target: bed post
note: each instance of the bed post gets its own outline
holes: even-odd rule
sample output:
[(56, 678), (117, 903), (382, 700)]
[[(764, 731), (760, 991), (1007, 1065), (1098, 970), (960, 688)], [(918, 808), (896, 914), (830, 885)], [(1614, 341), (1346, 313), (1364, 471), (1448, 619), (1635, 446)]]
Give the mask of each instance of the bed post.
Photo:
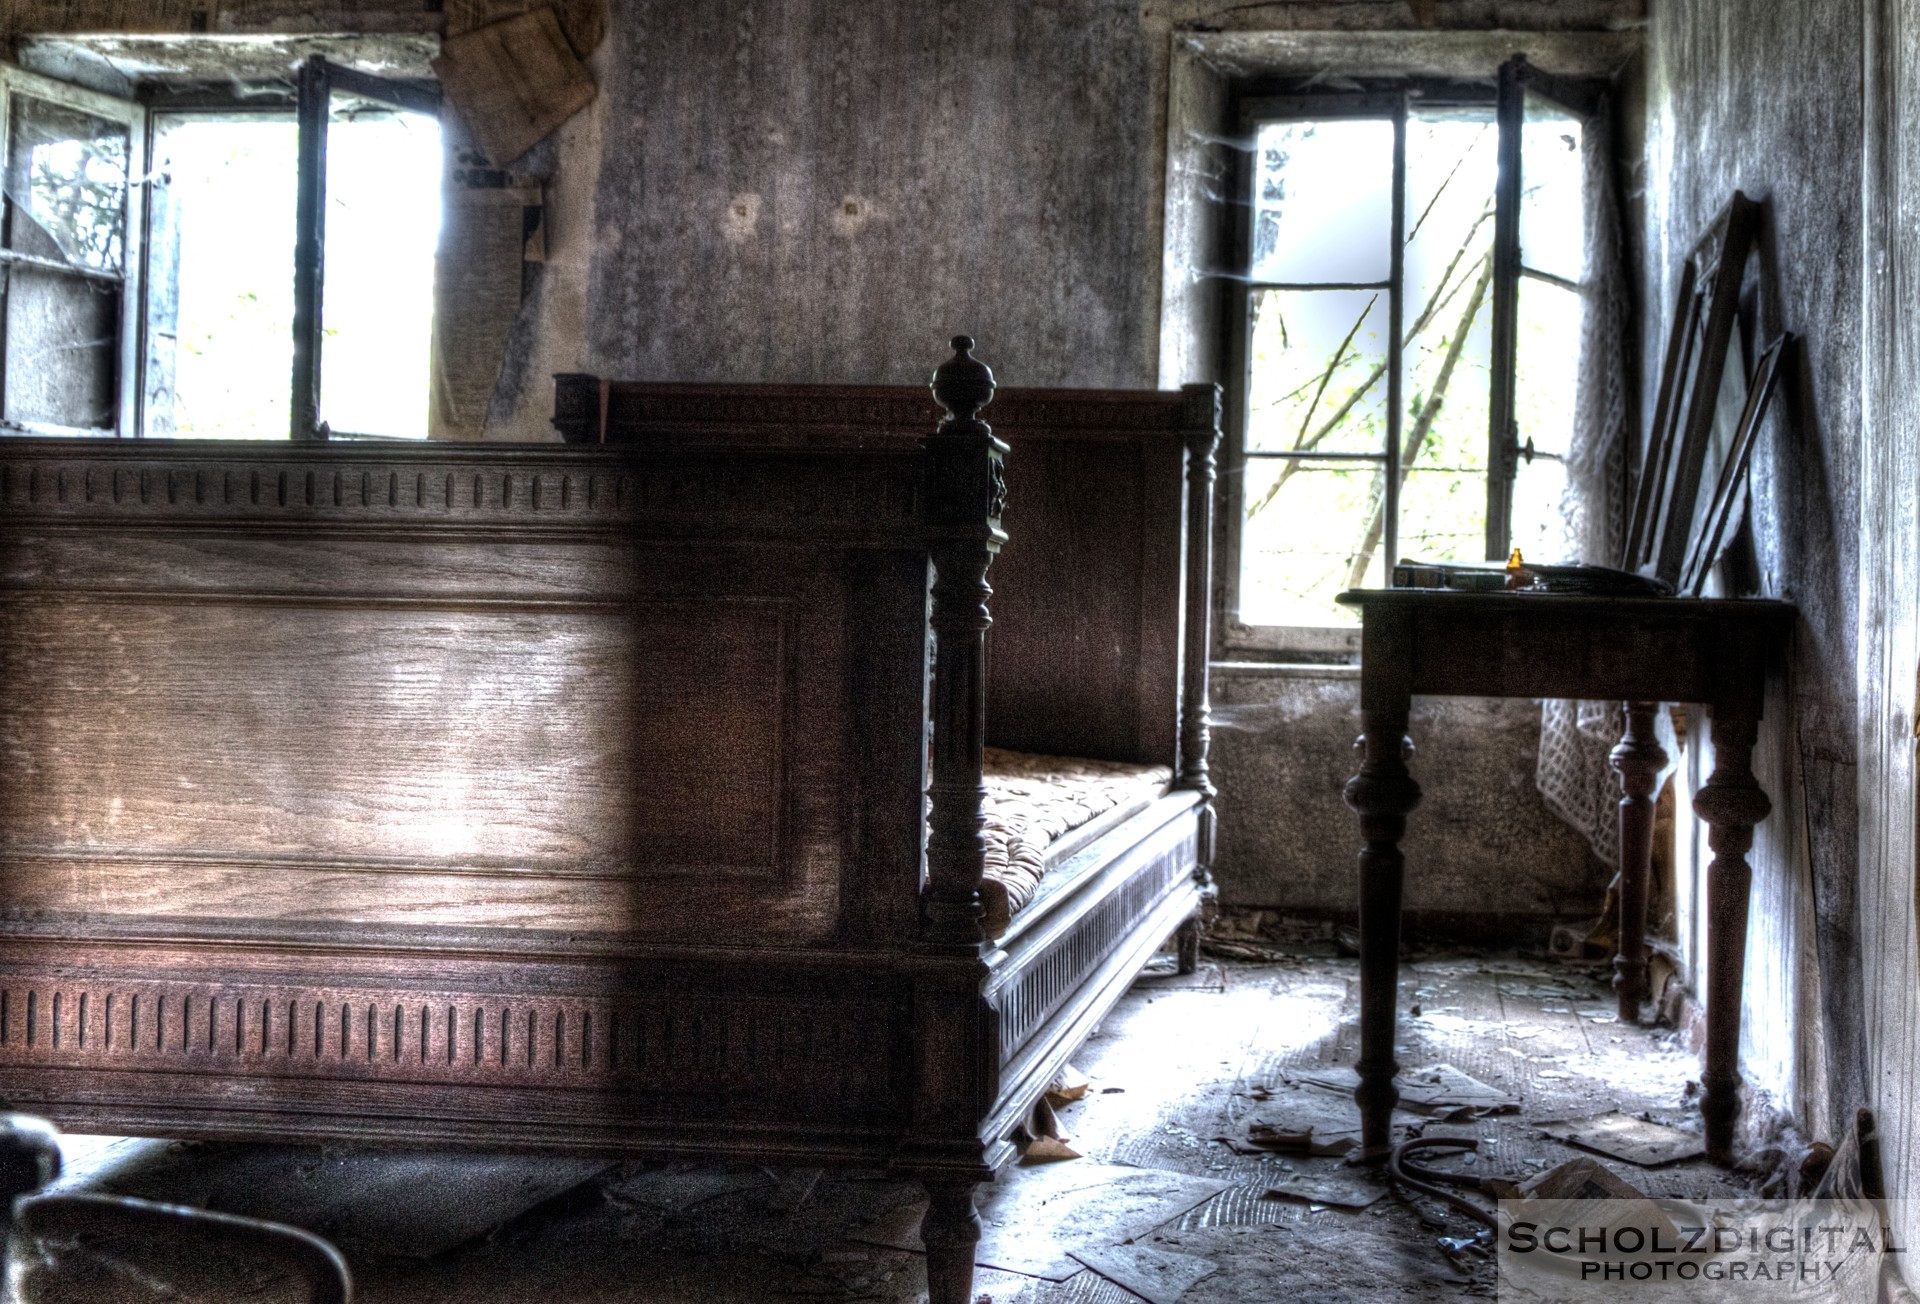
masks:
[(999, 526), (1006, 495), (1002, 466), (1006, 447), (976, 415), (991, 401), (995, 388), (991, 370), (970, 356), (972, 338), (958, 335), (951, 342), (956, 354), (934, 372), (932, 394), (947, 413), (924, 446), (928, 455), (928, 504), (933, 571), (931, 622), (935, 638), (932, 695), (933, 761), (923, 936), (930, 943), (977, 947), (985, 939), (980, 888), (984, 867), (985, 635), (989, 625), (987, 570), (1006, 537)]
[(935, 371), (931, 390), (946, 414), (923, 446), (927, 457), (926, 510), (933, 575), (930, 621), (934, 636), (931, 714), (933, 756), (920, 948), (931, 960), (915, 978), (916, 1076), (913, 1132), (903, 1144), (898, 1166), (922, 1180), (930, 1197), (922, 1226), (930, 1304), (971, 1304), (975, 1248), (982, 1230), (973, 1199), (979, 1182), (992, 1179), (995, 1165), (979, 1133), (997, 1081), (997, 1034), (981, 991), (984, 977), (981, 883), (984, 867), (985, 634), (990, 624), (986, 573), (1005, 536), (998, 527), (1006, 496), (1001, 462), (1007, 449), (977, 415), (991, 401), (995, 387), (990, 369), (970, 356), (973, 339), (958, 335), (951, 340), (955, 355)]
[[(1198, 792), (1201, 796), (1198, 863), (1193, 874), (1206, 901), (1216, 893), (1209, 871), (1215, 848), (1216, 817), (1212, 802), (1216, 791), (1210, 779), (1208, 757), (1210, 741), (1209, 666), (1211, 651), (1213, 505), (1221, 404), (1219, 387), (1211, 383), (1184, 386), (1181, 422), (1186, 438), (1187, 525), (1182, 698), (1178, 787)], [(1197, 914), (1182, 925), (1178, 934), (1180, 972), (1190, 973), (1197, 969), (1202, 918)]]
[(611, 382), (585, 373), (555, 373), (555, 408), (552, 424), (568, 443), (605, 443), (607, 435), (607, 422)]

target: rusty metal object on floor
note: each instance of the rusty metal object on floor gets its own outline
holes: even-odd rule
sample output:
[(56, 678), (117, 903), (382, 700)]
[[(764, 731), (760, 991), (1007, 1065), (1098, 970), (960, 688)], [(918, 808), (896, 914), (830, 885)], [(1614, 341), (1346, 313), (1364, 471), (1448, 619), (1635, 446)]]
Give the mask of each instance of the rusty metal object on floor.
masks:
[(1412, 1164), (1407, 1158), (1409, 1153), (1420, 1150), (1474, 1152), (1480, 1147), (1477, 1138), (1421, 1137), (1404, 1141), (1393, 1148), (1388, 1158), (1388, 1169), (1395, 1184), (1441, 1202), (1491, 1230), (1496, 1226), (1492, 1214), (1446, 1188), (1445, 1183), (1483, 1190), (1484, 1179), (1478, 1176), (1468, 1178)]

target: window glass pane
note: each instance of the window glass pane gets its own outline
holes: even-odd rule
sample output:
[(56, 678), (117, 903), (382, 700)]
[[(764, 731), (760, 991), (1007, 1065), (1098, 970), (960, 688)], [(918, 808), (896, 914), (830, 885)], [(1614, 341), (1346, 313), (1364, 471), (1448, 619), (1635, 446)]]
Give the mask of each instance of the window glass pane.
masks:
[[(1493, 207), (1497, 160), (1497, 129), (1490, 109), (1414, 113), (1408, 123), (1407, 180), (1406, 333), (1402, 459), (1409, 467), (1424, 471), (1483, 474), (1486, 467), (1491, 344)], [(1485, 541), (1477, 538), (1468, 557), (1443, 557), (1419, 551), (1413, 542), (1424, 533), (1449, 539), (1480, 524), (1467, 524), (1458, 504), (1474, 499), (1449, 490), (1443, 497), (1452, 515), (1420, 524), (1403, 519), (1401, 554), (1431, 560), (1478, 560)], [(1475, 523), (1484, 517), (1484, 503), (1470, 505)], [(1436, 509), (1443, 498), (1429, 494)]]
[(151, 188), (144, 427), (147, 436), (234, 439), (284, 439), (288, 436), (292, 342), (292, 279), (298, 131), (291, 115), (175, 115), (155, 116), (155, 182)]
[(1531, 93), (1525, 97), (1522, 139), (1520, 238), (1523, 265), (1569, 281), (1580, 281), (1584, 274), (1584, 206), (1581, 120)]
[(4, 420), (13, 429), (46, 434), (111, 433), (116, 421), (117, 331), (121, 293), (118, 283), (17, 265), (7, 272), (5, 302), (5, 336), (7, 355)]
[(1246, 447), (1263, 451), (1378, 454), (1386, 451), (1386, 360), (1389, 324), (1388, 293), (1384, 290), (1254, 290), (1250, 293), (1252, 315)]
[(1515, 401), (1518, 438), (1523, 446), (1530, 438), (1537, 451), (1564, 455), (1570, 447), (1578, 384), (1583, 303), (1579, 294), (1558, 285), (1523, 275), (1519, 284), (1516, 345)]
[(10, 122), (5, 190), (14, 207), (10, 248), (106, 272), (120, 273), (123, 264), (130, 136), (128, 125), (17, 93), (9, 101)]
[(1384, 580), (1378, 496), (1381, 488), (1381, 464), (1308, 461), (1291, 459), (1250, 459), (1245, 472), (1246, 510), (1242, 540), (1240, 619), (1249, 625), (1348, 626), (1358, 623), (1354, 612), (1333, 602), (1335, 595), (1350, 587), (1379, 587)]
[(434, 266), (441, 209), (441, 142), (438, 120), (424, 115), (356, 105), (336, 94), (328, 133), (326, 239), (321, 374), (321, 420), (339, 432), (420, 438), (427, 436)]
[(1562, 460), (1537, 456), (1530, 462), (1521, 460), (1515, 482), (1512, 515), (1512, 545), (1521, 548), (1525, 559), (1546, 564), (1585, 562), (1611, 565), (1618, 559), (1582, 557), (1569, 529), (1570, 519), (1564, 502), (1567, 486), (1566, 466)]
[(1256, 134), (1253, 209), (1253, 278), (1257, 281), (1291, 283), (1360, 283), (1386, 280), (1390, 268), (1393, 128), (1384, 118), (1263, 123)]
[(1418, 466), (1408, 473), (1400, 491), (1401, 523), (1398, 541), (1400, 560), (1434, 562), (1479, 562), (1485, 560), (1485, 516), (1487, 481), (1484, 469), (1442, 465)]

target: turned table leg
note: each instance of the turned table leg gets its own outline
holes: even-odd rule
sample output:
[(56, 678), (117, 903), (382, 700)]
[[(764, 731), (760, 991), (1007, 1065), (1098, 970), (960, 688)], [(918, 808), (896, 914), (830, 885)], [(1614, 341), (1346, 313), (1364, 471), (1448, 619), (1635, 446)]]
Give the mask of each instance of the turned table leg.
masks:
[(982, 1224), (974, 1205), (975, 1182), (955, 1180), (925, 1180), (930, 1203), (921, 1224), (921, 1237), (925, 1246), (929, 1304), (973, 1304), (972, 1288), (976, 1247), (982, 1235)]
[(1639, 1023), (1642, 1003), (1649, 997), (1646, 935), (1654, 817), (1653, 798), (1657, 777), (1669, 758), (1654, 735), (1655, 702), (1626, 702), (1626, 733), (1610, 755), (1610, 765), (1618, 775), (1623, 795), (1619, 803), (1618, 845), (1620, 873), (1618, 947), (1613, 963), (1619, 1018), (1626, 1023)]
[(1366, 702), (1363, 687), (1363, 758), (1360, 770), (1346, 785), (1343, 796), (1359, 817), (1364, 844), (1359, 856), (1360, 884), (1361, 1052), (1355, 1098), (1362, 1116), (1363, 1154), (1370, 1162), (1384, 1159), (1391, 1144), (1391, 1114), (1399, 1095), (1392, 1081), (1397, 1071), (1394, 1049), (1397, 1008), (1397, 974), (1404, 861), (1400, 846), (1408, 813), (1417, 805), (1421, 792), (1405, 765), (1413, 747), (1406, 735), (1410, 701), (1402, 694), (1378, 704)]
[(1758, 727), (1753, 715), (1715, 710), (1711, 725), (1715, 770), (1693, 800), (1694, 810), (1709, 826), (1709, 845), (1714, 855), (1708, 869), (1709, 962), (1703, 1111), (1708, 1159), (1723, 1166), (1733, 1161), (1733, 1125), (1739, 1110), (1738, 1061), (1751, 870), (1745, 858), (1753, 843), (1753, 827), (1770, 813), (1771, 803), (1751, 772), (1751, 758)]

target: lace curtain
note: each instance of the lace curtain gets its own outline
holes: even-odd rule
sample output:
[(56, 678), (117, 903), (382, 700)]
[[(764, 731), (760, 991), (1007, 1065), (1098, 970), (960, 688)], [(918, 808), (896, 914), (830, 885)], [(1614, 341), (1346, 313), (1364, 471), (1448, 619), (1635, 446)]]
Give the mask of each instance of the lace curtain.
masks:
[[(1566, 530), (1563, 557), (1603, 565), (1617, 565), (1622, 550), (1625, 462), (1631, 432), (1627, 373), (1628, 325), (1619, 213), (1611, 165), (1612, 146), (1609, 107), (1604, 100), (1582, 133), (1584, 187), (1592, 216), (1587, 228), (1580, 363), (1562, 512)], [(1535, 783), (1547, 805), (1586, 838), (1597, 856), (1609, 865), (1617, 864), (1617, 783), (1608, 764), (1609, 753), (1625, 729), (1620, 702), (1544, 701)]]

